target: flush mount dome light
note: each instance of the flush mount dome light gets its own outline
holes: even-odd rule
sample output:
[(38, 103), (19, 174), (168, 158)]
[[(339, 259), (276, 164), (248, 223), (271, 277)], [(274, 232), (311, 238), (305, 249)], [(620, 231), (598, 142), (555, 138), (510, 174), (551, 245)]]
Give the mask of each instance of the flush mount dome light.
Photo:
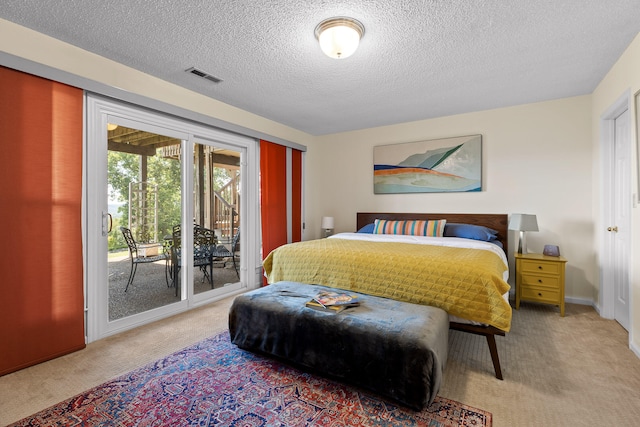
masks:
[(325, 20), (318, 24), (315, 29), (315, 34), (322, 50), (326, 55), (332, 58), (341, 59), (349, 57), (355, 52), (364, 33), (364, 26), (358, 21), (354, 19), (346, 17), (334, 17)]

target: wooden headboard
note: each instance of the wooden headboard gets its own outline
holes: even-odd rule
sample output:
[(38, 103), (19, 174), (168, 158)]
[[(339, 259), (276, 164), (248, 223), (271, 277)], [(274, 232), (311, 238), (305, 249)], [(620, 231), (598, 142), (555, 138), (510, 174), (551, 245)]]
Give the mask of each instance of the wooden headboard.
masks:
[(506, 254), (508, 254), (508, 214), (454, 214), (432, 213), (367, 213), (357, 212), (357, 230), (366, 225), (374, 222), (375, 219), (396, 220), (434, 220), (445, 219), (449, 222), (454, 223), (461, 223), (485, 226), (498, 231), (497, 238), (502, 244)]

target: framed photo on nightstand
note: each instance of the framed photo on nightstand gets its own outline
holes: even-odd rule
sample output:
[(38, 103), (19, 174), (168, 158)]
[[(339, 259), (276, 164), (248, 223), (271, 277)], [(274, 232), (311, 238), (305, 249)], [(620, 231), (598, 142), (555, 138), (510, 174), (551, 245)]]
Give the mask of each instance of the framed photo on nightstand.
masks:
[(559, 257), (560, 255), (559, 247), (554, 245), (545, 245), (543, 250), (543, 254), (549, 256)]

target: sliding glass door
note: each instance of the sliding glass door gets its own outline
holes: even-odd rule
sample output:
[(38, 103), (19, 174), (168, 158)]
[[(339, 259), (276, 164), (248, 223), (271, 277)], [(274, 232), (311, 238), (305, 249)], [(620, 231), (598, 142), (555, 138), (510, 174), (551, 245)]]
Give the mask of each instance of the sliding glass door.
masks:
[(241, 195), (249, 194), (253, 202), (257, 201), (257, 173), (247, 172), (246, 163), (258, 164), (254, 140), (212, 129), (90, 95), (87, 102), (86, 179), (86, 260), (87, 330), (90, 341), (186, 310), (192, 307), (236, 293), (247, 287), (247, 280), (254, 280), (246, 271), (258, 271), (259, 258), (249, 255), (259, 246), (246, 235), (257, 235), (257, 212), (247, 209)]
[(107, 123), (108, 154), (107, 159), (107, 190), (109, 225), (107, 243), (108, 287), (108, 320), (113, 321), (178, 302), (180, 298), (175, 288), (171, 267), (171, 249), (173, 228), (181, 223), (181, 167), (179, 155), (182, 140), (148, 131)]
[[(193, 278), (192, 287), (194, 294), (200, 294), (209, 290), (232, 285), (239, 282), (242, 259), (239, 254), (239, 235), (242, 221), (240, 205), (241, 185), (241, 152), (236, 148), (223, 146), (218, 142), (201, 139), (195, 143), (193, 175), (194, 187), (194, 225), (198, 225), (203, 230), (212, 232), (213, 239), (203, 247), (196, 242), (196, 248), (206, 259), (198, 259), (198, 253), (194, 254), (194, 262), (199, 265)], [(200, 237), (194, 232), (194, 238)]]

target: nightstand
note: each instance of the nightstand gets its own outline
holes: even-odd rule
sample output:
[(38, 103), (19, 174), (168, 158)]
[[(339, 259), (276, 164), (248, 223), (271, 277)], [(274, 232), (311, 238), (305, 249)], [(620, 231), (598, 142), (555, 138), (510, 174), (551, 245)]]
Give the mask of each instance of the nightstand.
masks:
[(516, 309), (519, 309), (520, 301), (523, 300), (556, 305), (560, 307), (560, 314), (564, 318), (565, 308), (564, 296), (565, 292), (565, 267), (567, 260), (562, 257), (555, 257), (532, 253), (528, 254), (523, 254), (515, 253), (516, 265)]

